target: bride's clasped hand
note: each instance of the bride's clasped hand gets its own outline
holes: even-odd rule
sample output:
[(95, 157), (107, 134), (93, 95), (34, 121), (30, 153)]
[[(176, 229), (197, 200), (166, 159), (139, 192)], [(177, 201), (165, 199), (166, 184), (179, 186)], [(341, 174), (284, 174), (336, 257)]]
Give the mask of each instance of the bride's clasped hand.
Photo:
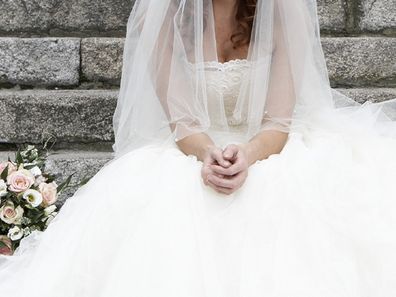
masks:
[(203, 160), (203, 163), (201, 173), (204, 184), (211, 187), (218, 192), (229, 195), (233, 193), (241, 187), (242, 187), (248, 175), (248, 168), (249, 168), (247, 152), (244, 146), (245, 145), (229, 144), (223, 150), (213, 145), (208, 148), (206, 155)]

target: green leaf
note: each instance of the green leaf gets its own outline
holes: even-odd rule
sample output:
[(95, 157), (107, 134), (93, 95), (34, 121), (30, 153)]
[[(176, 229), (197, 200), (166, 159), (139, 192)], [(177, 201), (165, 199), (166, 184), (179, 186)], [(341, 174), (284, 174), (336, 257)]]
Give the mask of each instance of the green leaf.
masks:
[(84, 176), (80, 182), (77, 186), (80, 187), (88, 183), (91, 178), (91, 177)]
[(66, 182), (64, 182), (59, 185), (58, 184), (57, 190), (59, 194), (63, 189), (64, 189), (68, 187), (71, 181), (72, 176), (76, 173), (75, 172), (71, 174), (65, 181)]
[(16, 161), (18, 165), (23, 163), (23, 158), (19, 149), (16, 153)]
[(7, 247), (8, 247), (4, 242), (0, 241), (0, 248)]
[(31, 169), (37, 166), (35, 165), (26, 165), (28, 166), (24, 166), (24, 169), (30, 170)]
[(8, 173), (9, 165), (6, 166), (6, 167), (2, 172), (0, 176), (1, 179), (6, 180), (6, 179), (8, 175)]

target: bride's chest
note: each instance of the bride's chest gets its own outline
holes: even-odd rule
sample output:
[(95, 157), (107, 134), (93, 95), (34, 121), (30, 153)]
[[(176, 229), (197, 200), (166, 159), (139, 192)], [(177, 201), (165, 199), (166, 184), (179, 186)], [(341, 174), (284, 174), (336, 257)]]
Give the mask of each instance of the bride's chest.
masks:
[(226, 63), (212, 62), (206, 62), (205, 68), (206, 84), (209, 99), (213, 96), (217, 96), (221, 95), (223, 99), (227, 99), (231, 98), (238, 96), (241, 86), (243, 81), (246, 77), (248, 69), (248, 65), (246, 60), (232, 60)]
[(205, 74), (207, 98), (208, 110), (212, 120), (214, 120), (219, 117), (219, 113), (224, 113), (229, 124), (233, 125), (232, 115), (241, 91), (241, 87), (248, 77), (250, 66), (249, 62), (247, 60), (243, 60), (235, 59), (237, 60), (232, 60), (225, 63), (213, 62), (205, 62)]

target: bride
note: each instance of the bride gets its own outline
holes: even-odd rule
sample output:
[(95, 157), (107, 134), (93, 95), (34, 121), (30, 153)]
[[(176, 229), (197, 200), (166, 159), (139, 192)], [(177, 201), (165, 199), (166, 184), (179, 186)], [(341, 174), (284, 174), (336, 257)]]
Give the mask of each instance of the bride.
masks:
[(395, 102), (359, 105), (331, 88), (321, 47), (315, 0), (137, 0), (129, 19), (124, 51), (124, 63), (120, 93), (114, 119), (115, 157), (69, 199), (45, 232), (35, 232), (23, 240), (15, 255), (0, 257), (0, 292), (2, 296), (29, 297), (178, 297), (385, 297), (396, 296), (396, 190), (395, 186), (396, 148)]

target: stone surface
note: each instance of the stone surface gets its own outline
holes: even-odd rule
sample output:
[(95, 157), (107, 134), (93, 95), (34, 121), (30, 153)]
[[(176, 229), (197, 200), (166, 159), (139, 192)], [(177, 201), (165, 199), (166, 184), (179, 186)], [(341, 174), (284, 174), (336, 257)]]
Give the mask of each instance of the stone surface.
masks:
[[(47, 160), (46, 167), (46, 171), (52, 174), (56, 175), (56, 182), (59, 184), (64, 181), (65, 181), (68, 176), (74, 173), (71, 182), (71, 187), (64, 190), (61, 194), (57, 203), (58, 207), (62, 205), (66, 199), (72, 196), (74, 192), (78, 189), (80, 184), (84, 179), (89, 178), (96, 174), (105, 164), (113, 158), (112, 153), (98, 152), (70, 151), (51, 151)], [(11, 151), (7, 151), (5, 152), (0, 152), (0, 161), (5, 160), (9, 157), (13, 160), (15, 157), (15, 152)]]
[[(98, 1), (84, 0), (25, 0), (21, 1), (11, 0), (0, 1), (0, 34), (5, 35), (16, 35), (21, 36), (34, 34), (38, 35), (67, 36), (85, 36), (94, 34), (97, 36), (124, 36), (127, 22), (134, 0), (102, 0)], [(324, 30), (336, 31), (344, 29), (345, 23), (344, 0), (318, 0), (318, 10), (321, 26)]]
[[(333, 85), (338, 86), (396, 86), (396, 38), (382, 37), (358, 37), (354, 38), (334, 37), (322, 38), (323, 49), (327, 60), (329, 75)], [(94, 38), (90, 39), (83, 39), (82, 62), (83, 76), (90, 81), (103, 81), (118, 84), (121, 76), (122, 62), (123, 38)]]
[(4, 38), (0, 38), (0, 83), (5, 83), (38, 86), (68, 86), (78, 84), (79, 80), (80, 54), (79, 55), (80, 43), (80, 39), (74, 38), (15, 38), (8, 37)]
[(71, 197), (80, 186), (81, 182), (94, 176), (106, 163), (112, 159), (113, 155), (112, 153), (99, 152), (74, 152), (63, 151), (54, 153), (49, 159), (46, 167), (48, 171), (56, 174), (58, 183), (64, 181), (70, 175), (74, 173), (71, 182), (71, 187), (66, 189), (63, 191), (57, 204), (62, 205), (67, 198)]
[[(0, 143), (6, 144), (11, 143), (39, 143), (51, 137), (62, 147), (72, 148), (77, 147), (87, 149), (110, 149), (113, 141), (112, 119), (119, 90), (64, 90), (60, 91), (38, 90), (28, 90), (26, 91), (0, 91), (0, 112), (2, 116), (0, 123)], [(351, 89), (341, 90), (354, 99), (361, 103), (367, 100), (378, 102), (390, 99), (396, 98), (396, 89), (386, 88), (372, 89)], [(103, 143), (103, 146), (98, 147), (97, 143)]]
[(124, 44), (124, 38), (87, 38), (82, 40), (81, 52), (82, 60), (82, 70), (83, 78), (89, 81), (102, 81), (115, 84), (119, 83), (121, 77), (122, 65), (122, 56)]
[(366, 37), (361, 38), (323, 38), (322, 43), (324, 52), (326, 57), (329, 74), (333, 86), (387, 86), (392, 87), (396, 86), (396, 38)]
[(355, 89), (338, 89), (340, 92), (349, 97), (355, 100), (355, 101), (359, 103), (363, 103), (367, 101), (376, 102), (382, 102), (393, 99), (396, 99), (396, 88), (377, 88), (373, 89), (367, 88), (357, 88)]
[(317, 8), (320, 26), (322, 31), (341, 31), (345, 30), (346, 24), (346, 5), (345, 0), (317, 0)]
[(127, 21), (132, 8), (133, 0), (102, 0), (98, 1), (84, 0), (25, 0), (21, 1), (11, 0), (0, 1), (0, 33), (7, 35), (15, 34), (22, 35), (29, 33), (56, 35), (67, 35), (74, 34), (80, 36), (94, 33), (105, 35), (114, 34), (114, 32), (124, 32)]
[(396, 34), (396, 0), (360, 0), (360, 7), (361, 13), (359, 25), (360, 29), (367, 31), (382, 31), (385, 33)]
[(41, 143), (42, 139), (47, 139), (50, 137), (55, 137), (56, 141), (70, 143), (76, 142), (81, 143), (106, 142), (112, 141), (113, 137), (112, 126), (112, 117), (115, 109), (118, 91), (94, 90), (63, 90), (59, 91), (33, 90), (28, 90), (24, 91), (4, 91), (0, 92), (0, 113), (2, 116), (2, 121), (0, 121), (0, 142), (7, 143), (23, 143), (27, 142), (36, 143)]

